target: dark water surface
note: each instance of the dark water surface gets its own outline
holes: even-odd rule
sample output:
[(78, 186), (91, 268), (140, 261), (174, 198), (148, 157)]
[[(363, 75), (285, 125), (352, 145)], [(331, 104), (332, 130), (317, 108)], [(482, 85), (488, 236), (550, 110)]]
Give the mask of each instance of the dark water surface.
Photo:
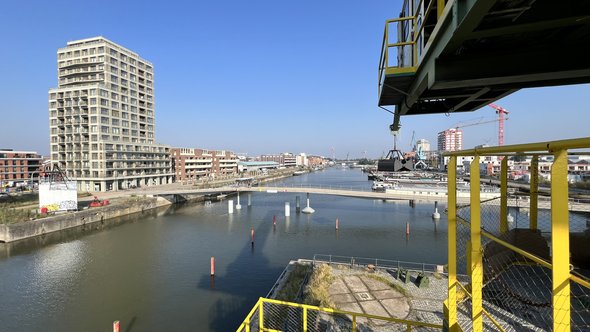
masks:
[[(436, 224), (431, 218), (434, 204), (417, 204), (412, 209), (406, 200), (397, 202), (316, 195), (311, 195), (311, 205), (317, 212), (312, 215), (295, 214), (295, 193), (269, 193), (252, 193), (252, 208), (247, 208), (245, 195), (241, 196), (242, 209), (229, 216), (226, 201), (207, 205), (194, 203), (140, 216), (123, 218), (84, 230), (78, 229), (11, 244), (0, 244), (0, 331), (112, 331), (113, 320), (121, 320), (121, 331), (234, 331), (260, 296), (265, 296), (290, 259), (311, 258), (316, 253), (445, 264), (447, 255), (446, 246), (447, 233), (445, 214)], [(286, 179), (282, 183), (371, 188), (366, 176), (358, 170), (333, 169)], [(209, 274), (210, 256), (216, 259), (216, 276), (213, 283)], [(291, 201), (291, 217), (287, 220), (284, 216), (285, 201)], [(250, 246), (250, 228), (255, 228), (255, 247)], [(405, 230), (407, 220), (411, 225), (411, 235), (406, 239)], [(340, 220), (340, 230), (335, 232), (335, 218)], [(274, 214), (277, 218), (276, 228), (272, 223)], [(304, 206), (305, 195), (299, 194)]]

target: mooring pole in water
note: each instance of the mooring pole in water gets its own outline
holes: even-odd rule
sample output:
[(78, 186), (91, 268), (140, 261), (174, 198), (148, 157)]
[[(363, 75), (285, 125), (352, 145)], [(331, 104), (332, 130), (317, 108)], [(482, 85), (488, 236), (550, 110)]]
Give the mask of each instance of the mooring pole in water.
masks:
[(251, 242), (253, 246), (254, 244), (254, 236), (255, 232), (253, 228), (251, 230)]
[(300, 200), (300, 196), (296, 196), (296, 213), (300, 213), (301, 211)]
[(113, 322), (113, 332), (120, 332), (120, 320), (119, 322), (118, 320)]
[(274, 215), (273, 220), (273, 225), (276, 225), (276, 215)]
[(233, 200), (228, 200), (228, 212), (229, 214), (233, 214)]
[(339, 220), (340, 219), (336, 218), (335, 225), (335, 229), (338, 230), (339, 228)]
[(407, 236), (410, 235), (410, 226), (409, 222), (406, 222), (406, 234)]
[(251, 205), (251, 193), (248, 193), (247, 198), (248, 196), (248, 201), (247, 206), (250, 207)]
[(290, 215), (290, 204), (289, 202), (285, 202), (285, 217), (289, 217)]
[(210, 275), (213, 276), (215, 275), (215, 261), (214, 256), (211, 257), (210, 266)]

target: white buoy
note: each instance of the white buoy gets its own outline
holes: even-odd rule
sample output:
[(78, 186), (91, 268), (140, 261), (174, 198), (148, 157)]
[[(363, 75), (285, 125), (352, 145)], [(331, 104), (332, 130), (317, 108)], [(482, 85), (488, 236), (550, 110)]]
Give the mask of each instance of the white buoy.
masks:
[(433, 214), (432, 213), (432, 218), (436, 220), (440, 219), (441, 215), (440, 217), (440, 213), (439, 213), (437, 208), (435, 208), (435, 210)]
[(289, 202), (285, 202), (285, 217), (289, 217), (290, 215), (290, 204)]
[(229, 214), (233, 214), (233, 200), (228, 200), (228, 212)]
[(300, 212), (307, 214), (311, 214), (315, 212), (315, 210), (314, 209), (310, 207), (310, 204), (309, 193), (307, 193), (307, 206)]
[(439, 202), (435, 201), (435, 209), (433, 215), (432, 213), (432, 217), (435, 221), (436, 220), (440, 219), (440, 213), (438, 211), (437, 205), (438, 203)]
[(514, 221), (514, 217), (509, 213), (507, 217), (507, 221), (510, 223), (513, 223)]
[(240, 200), (240, 196), (238, 191), (237, 193), (237, 200), (236, 209), (239, 210), (240, 210), (242, 206), (241, 207)]

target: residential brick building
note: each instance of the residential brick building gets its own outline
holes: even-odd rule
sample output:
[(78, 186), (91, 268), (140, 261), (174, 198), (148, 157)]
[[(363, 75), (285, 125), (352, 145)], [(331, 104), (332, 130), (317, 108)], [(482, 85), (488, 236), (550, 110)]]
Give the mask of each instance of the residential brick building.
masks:
[(0, 185), (6, 185), (10, 182), (25, 182), (30, 181), (33, 179), (38, 179), (39, 175), (38, 173), (42, 163), (42, 156), (33, 151), (17, 151), (10, 149), (0, 149)]
[(172, 166), (174, 170), (176, 181), (193, 181), (205, 178), (213, 178), (223, 176), (234, 175), (238, 173), (238, 159), (235, 153), (227, 150), (211, 150), (195, 148), (171, 148)]

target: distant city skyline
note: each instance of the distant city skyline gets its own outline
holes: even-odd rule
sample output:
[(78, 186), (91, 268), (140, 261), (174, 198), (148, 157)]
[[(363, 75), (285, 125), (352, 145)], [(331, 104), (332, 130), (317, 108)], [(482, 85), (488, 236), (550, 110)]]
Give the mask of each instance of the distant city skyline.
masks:
[[(270, 1), (197, 3), (177, 1), (144, 5), (137, 1), (120, 2), (106, 1), (103, 6), (112, 9), (100, 19), (90, 19), (94, 4), (82, 3), (72, 6), (66, 1), (44, 2), (5, 3), (0, 18), (5, 51), (0, 54), (0, 107), (3, 126), (0, 130), (0, 147), (36, 151), (44, 155), (49, 155), (47, 90), (56, 85), (57, 49), (69, 41), (101, 35), (138, 52), (155, 65), (155, 110), (158, 115), (155, 126), (157, 142), (175, 147), (191, 146), (215, 149), (225, 149), (252, 156), (282, 152), (305, 153), (330, 157), (344, 158), (379, 157), (393, 146), (393, 140), (388, 128), (392, 116), (377, 107), (377, 69), (385, 20), (397, 16), (401, 5), (399, 1), (346, 2), (332, 1), (303, 1), (288, 3)], [(505, 126), (505, 144), (510, 144), (588, 136), (590, 117), (585, 96), (590, 95), (590, 84), (522, 90), (496, 102), (511, 112)], [(492, 108), (483, 108), (473, 113), (403, 117), (398, 147), (408, 152), (413, 131), (417, 140), (423, 138), (436, 143), (437, 132), (454, 127), (460, 122), (476, 121), (483, 117), (489, 120), (497, 116)], [(497, 122), (462, 128), (465, 149), (482, 144), (497, 145)]]

